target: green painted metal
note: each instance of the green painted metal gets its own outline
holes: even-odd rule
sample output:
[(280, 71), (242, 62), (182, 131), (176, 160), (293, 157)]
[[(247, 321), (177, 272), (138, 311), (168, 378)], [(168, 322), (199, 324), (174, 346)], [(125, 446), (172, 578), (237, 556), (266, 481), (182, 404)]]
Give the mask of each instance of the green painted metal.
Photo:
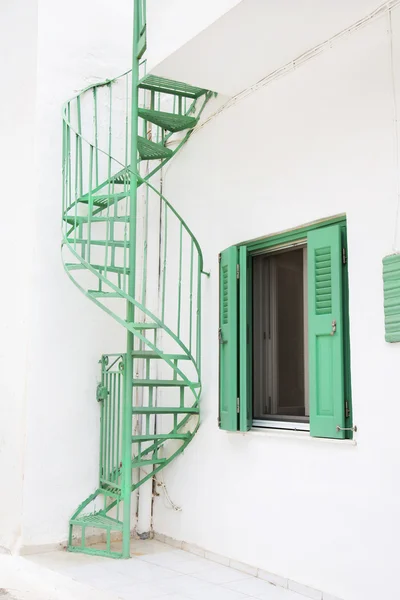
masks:
[(342, 250), (341, 229), (339, 225), (319, 229), (309, 232), (307, 239), (308, 277), (308, 305), (309, 387), (310, 415), (310, 434), (315, 437), (325, 437), (342, 439), (346, 437), (345, 430), (344, 363), (343, 315), (342, 290)]
[(220, 361), (219, 385), (220, 389), (219, 424), (222, 429), (230, 431), (238, 431), (238, 416), (237, 405), (239, 396), (238, 379), (238, 311), (238, 281), (237, 277), (238, 251), (235, 245), (221, 252), (220, 259), (220, 314), (219, 327)]
[(248, 254), (247, 248), (243, 246), (239, 248), (239, 353), (239, 431), (248, 431), (252, 425), (252, 402), (248, 402), (248, 398), (252, 398), (251, 382), (252, 368), (252, 351), (250, 341), (250, 328), (249, 317), (251, 302), (250, 287), (247, 275), (250, 260)]
[(349, 307), (349, 292), (348, 269), (348, 255), (347, 232), (347, 228), (346, 224), (341, 224), (341, 234), (343, 253), (342, 261), (343, 265), (342, 267), (343, 271), (342, 279), (343, 291), (343, 325), (344, 347), (344, 379), (345, 401), (345, 418), (346, 438), (353, 439), (353, 417), (352, 396), (351, 373), (350, 348), (350, 330)]
[(167, 158), (171, 158), (173, 154), (172, 150), (146, 139), (138, 136), (138, 149), (141, 160), (153, 160)]
[(178, 132), (186, 129), (195, 127), (199, 120), (190, 116), (180, 114), (176, 114), (146, 109), (139, 109), (139, 117), (161, 127), (162, 128), (171, 132)]
[(140, 88), (161, 93), (172, 94), (178, 97), (183, 97), (191, 99), (195, 99), (207, 93), (205, 89), (193, 86), (177, 81), (170, 80), (160, 77), (152, 75), (148, 75), (141, 79), (139, 86)]
[[(151, 180), (188, 140), (212, 93), (185, 83), (144, 75), (145, 62), (139, 62), (146, 48), (146, 0), (134, 0), (133, 68), (117, 78), (90, 86), (66, 103), (63, 109), (63, 180), (62, 213), (63, 233), (62, 248), (65, 271), (78, 289), (127, 331), (126, 347), (123, 353), (103, 355), (100, 361), (101, 380), (96, 391), (100, 414), (99, 482), (97, 489), (80, 504), (69, 522), (69, 551), (127, 559), (130, 551), (131, 494), (146, 481), (153, 478), (186, 448), (199, 428), (199, 402), (201, 391), (201, 276), (204, 272), (202, 253), (198, 242), (187, 224)], [(148, 306), (149, 285), (160, 289), (160, 307)], [(98, 549), (90, 545), (92, 533), (104, 535), (105, 548)], [(122, 535), (122, 551), (113, 549), (113, 539)], [(162, 403), (157, 393), (159, 387), (165, 388)]]

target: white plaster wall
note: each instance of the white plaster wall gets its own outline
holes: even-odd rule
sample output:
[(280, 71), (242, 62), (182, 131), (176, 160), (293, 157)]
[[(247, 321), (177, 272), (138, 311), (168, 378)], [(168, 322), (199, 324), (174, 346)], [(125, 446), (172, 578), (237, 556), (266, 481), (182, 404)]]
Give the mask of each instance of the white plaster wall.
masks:
[(202, 0), (201, 4), (195, 4), (186, 0), (147, 0), (148, 46), (146, 57), (149, 69), (151, 69), (213, 23), (242, 0)]
[(131, 55), (132, 1), (126, 0), (115, 3), (110, 0), (70, 1), (64, 5), (47, 0), (39, 0), (38, 79), (36, 120), (38, 197), (32, 222), (36, 230), (37, 246), (34, 263), (34, 285), (30, 320), (32, 329), (28, 381), (28, 432), (24, 484), (23, 542), (25, 546), (58, 542), (66, 539), (68, 532), (68, 520), (74, 510), (96, 487), (98, 480), (98, 462), (99, 408), (95, 398), (96, 383), (99, 373), (98, 361), (102, 353), (121, 351), (125, 348), (125, 335), (109, 317), (83, 296), (73, 285), (64, 272), (61, 262), (61, 167), (62, 131), (61, 108), (64, 102), (90, 83), (118, 75), (130, 67)]
[[(333, 2), (329, 0), (279, 0), (242, 0), (203, 30), (194, 31), (183, 48), (172, 53), (156, 66), (155, 74), (191, 83), (231, 97), (240, 92), (317, 45), (323, 43), (376, 10), (381, 3), (377, 0), (337, 0)], [(202, 17), (203, 7), (198, 12)], [(207, 4), (203, 16), (207, 15)]]
[(30, 325), (29, 312), (32, 282), (32, 248), (34, 243), (33, 210), (36, 197), (36, 183), (34, 159), (34, 132), (36, 76), (37, 2), (32, 0), (3, 0), (0, 4), (0, 48), (1, 64), (0, 103), (0, 170), (2, 185), (2, 201), (0, 227), (0, 242), (2, 251), (0, 317), (1, 342), (0, 347), (0, 469), (1, 476), (0, 535), (0, 547), (14, 550), (21, 537), (22, 490), (25, 438), (26, 368)]
[[(192, 445), (164, 473), (170, 496), (183, 512), (168, 510), (164, 497), (156, 498), (154, 525), (156, 531), (289, 578), (347, 600), (397, 599), (400, 485), (398, 476), (400, 463), (398, 380), (400, 345), (388, 345), (384, 340), (381, 258), (391, 252), (395, 227), (396, 201), (392, 99), (386, 17), (367, 26), (323, 54), (232, 107), (195, 134), (167, 171), (164, 183), (165, 194), (194, 230), (204, 251), (206, 269), (211, 268), (211, 278), (203, 281), (203, 366), (202, 425)], [(265, 235), (344, 212), (348, 220), (352, 389), (357, 444), (312, 439), (306, 434), (270, 432), (233, 434), (218, 430), (218, 252), (232, 244)], [(400, 10), (393, 12), (397, 90), (400, 83)]]
[[(5, 280), (18, 286), (18, 294), (11, 293), (2, 300), (5, 338), (2, 351), (4, 372), (11, 377), (0, 382), (4, 389), (0, 400), (8, 417), (0, 423), (0, 458), (7, 487), (16, 491), (8, 498), (2, 498), (0, 509), (0, 545), (10, 546), (12, 541), (27, 546), (58, 542), (66, 539), (68, 519), (77, 506), (97, 486), (98, 464), (99, 410), (95, 397), (96, 382), (99, 375), (98, 361), (102, 353), (120, 351), (125, 348), (125, 333), (75, 289), (62, 269), (60, 254), (61, 230), (61, 108), (63, 103), (81, 89), (91, 83), (119, 75), (131, 66), (132, 24), (133, 0), (114, 2), (110, 0), (71, 0), (65, 5), (49, 0), (39, 0), (26, 10), (25, 1), (13, 2), (5, 0), (0, 9), (2, 39), (0, 47), (3, 57), (13, 49), (6, 70), (8, 79), (16, 89), (18, 98), (1, 99), (0, 107), (11, 141), (0, 150), (7, 160), (5, 174), (11, 173), (8, 196), (14, 198), (17, 181), (37, 182), (37, 196), (33, 196), (33, 185), (16, 207), (10, 203), (5, 210), (3, 241), (9, 237), (19, 264), (24, 267), (24, 278), (12, 263), (3, 265)], [(167, 9), (154, 0), (148, 6), (149, 42), (154, 62), (163, 58), (235, 4), (239, 0), (222, 0), (206, 4), (200, 16), (183, 8), (183, 3), (176, 2)], [(22, 141), (30, 143), (36, 133), (35, 170), (31, 159), (32, 149), (27, 145), (26, 155), (21, 149)], [(25, 416), (27, 431), (25, 463), (22, 463)], [(9, 227), (18, 214), (18, 231)], [(10, 431), (10, 423), (18, 422), (18, 429)], [(27, 398), (26, 415), (23, 406), (25, 389)], [(3, 254), (9, 254), (9, 245), (4, 243)], [(19, 44), (15, 44), (15, 33), (20, 31)], [(17, 136), (13, 136), (17, 121), (20, 125)], [(31, 263), (31, 279), (25, 276)], [(38, 26), (35, 20), (36, 3), (38, 7)], [(167, 13), (170, 20), (167, 31), (165, 27)], [(29, 359), (25, 358), (30, 337)], [(22, 469), (24, 473), (22, 506)], [(184, 35), (175, 35), (179, 27)], [(36, 53), (37, 57), (37, 90), (36, 85)], [(2, 527), (3, 513), (6, 526)], [(14, 328), (18, 318), (19, 329)]]

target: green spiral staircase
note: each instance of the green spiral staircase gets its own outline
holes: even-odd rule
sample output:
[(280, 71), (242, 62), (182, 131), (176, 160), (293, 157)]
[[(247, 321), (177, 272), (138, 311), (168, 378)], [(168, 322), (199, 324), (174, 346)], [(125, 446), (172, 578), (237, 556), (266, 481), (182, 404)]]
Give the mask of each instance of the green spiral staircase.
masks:
[[(66, 103), (63, 109), (63, 163), (62, 254), (65, 272), (82, 293), (117, 322), (126, 339), (125, 352), (105, 355), (100, 359), (101, 379), (96, 390), (100, 409), (100, 450), (98, 487), (76, 510), (69, 522), (69, 550), (118, 558), (130, 556), (132, 492), (155, 476), (187, 447), (199, 427), (199, 401), (201, 389), (201, 278), (204, 273), (201, 249), (189, 227), (162, 193), (163, 168), (188, 140), (212, 94), (207, 90), (143, 73), (146, 61), (140, 62), (146, 48), (146, 0), (134, 0), (133, 69), (114, 79), (90, 86)], [(100, 536), (104, 542), (101, 548), (89, 545)], [(114, 541), (122, 538), (122, 546), (115, 547)]]

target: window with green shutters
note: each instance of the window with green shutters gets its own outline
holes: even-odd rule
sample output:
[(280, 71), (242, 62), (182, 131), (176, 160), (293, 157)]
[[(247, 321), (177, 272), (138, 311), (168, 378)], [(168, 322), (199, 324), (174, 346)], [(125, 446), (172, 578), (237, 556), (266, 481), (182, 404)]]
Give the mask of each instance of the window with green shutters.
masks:
[(229, 431), (246, 431), (253, 426), (306, 430), (311, 436), (342, 439), (352, 437), (347, 261), (346, 223), (344, 217), (304, 227), (271, 237), (230, 247), (220, 254), (220, 321), (219, 332), (220, 354), (220, 401), (219, 420), (220, 428)]

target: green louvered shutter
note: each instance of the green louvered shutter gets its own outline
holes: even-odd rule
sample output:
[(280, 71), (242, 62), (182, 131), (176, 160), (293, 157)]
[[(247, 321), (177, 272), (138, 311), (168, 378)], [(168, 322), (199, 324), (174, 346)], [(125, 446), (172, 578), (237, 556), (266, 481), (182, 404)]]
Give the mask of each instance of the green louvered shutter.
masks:
[(250, 317), (251, 298), (249, 280), (249, 257), (247, 249), (244, 245), (239, 248), (239, 265), (240, 269), (239, 284), (239, 431), (247, 431), (251, 428), (253, 419), (252, 410), (252, 354), (249, 317)]
[(312, 436), (342, 439), (346, 437), (344, 432), (336, 429), (345, 427), (344, 370), (343, 335), (342, 276), (342, 253), (341, 230), (339, 225), (335, 225), (308, 232), (308, 260), (309, 354), (310, 432)]
[(237, 278), (238, 248), (234, 246), (223, 251), (220, 256), (220, 312), (219, 335), (220, 350), (219, 413), (220, 428), (229, 431), (237, 431), (238, 427), (237, 401), (238, 397), (238, 282)]

